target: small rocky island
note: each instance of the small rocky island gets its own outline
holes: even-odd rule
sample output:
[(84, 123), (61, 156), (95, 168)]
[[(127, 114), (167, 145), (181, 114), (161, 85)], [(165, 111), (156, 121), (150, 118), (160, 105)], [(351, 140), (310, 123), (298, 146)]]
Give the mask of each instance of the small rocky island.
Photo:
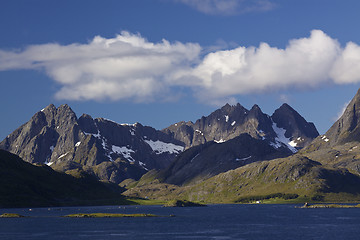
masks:
[(165, 207), (203, 207), (207, 205), (203, 204), (202, 204), (189, 201), (185, 200), (172, 200), (163, 205)]
[(135, 214), (128, 214), (110, 213), (78, 213), (76, 214), (72, 214), (64, 216), (62, 217), (75, 218), (115, 218), (132, 217), (132, 218), (139, 217), (159, 217), (158, 215), (150, 214), (141, 214), (143, 213)]
[(308, 203), (306, 203), (302, 206), (297, 208), (312, 208), (310, 209), (319, 208), (360, 208), (360, 204), (354, 205), (350, 205), (334, 204), (315, 204), (311, 205)]
[(13, 213), (4, 213), (0, 215), (0, 218), (22, 218), (26, 216), (24, 216), (19, 214)]

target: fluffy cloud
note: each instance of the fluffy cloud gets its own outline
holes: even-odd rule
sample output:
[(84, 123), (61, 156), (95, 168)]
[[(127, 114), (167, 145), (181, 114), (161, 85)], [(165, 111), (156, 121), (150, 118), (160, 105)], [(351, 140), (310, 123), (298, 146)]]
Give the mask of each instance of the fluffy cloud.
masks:
[(22, 51), (16, 51), (10, 52), (0, 51), (0, 70), (21, 69), (44, 69), (48, 75), (63, 87), (56, 93), (56, 97), (60, 99), (83, 100), (96, 99), (94, 100), (107, 99), (117, 100), (122, 99), (131, 99), (135, 101), (151, 100), (157, 95), (161, 95), (168, 90), (167, 75), (175, 71), (180, 67), (183, 68), (197, 59), (202, 48), (197, 44), (170, 43), (165, 40), (159, 43), (151, 43), (139, 35), (123, 32), (114, 38), (108, 39), (97, 36), (87, 44), (74, 44), (63, 46), (56, 44), (47, 44), (31, 46)]
[(330, 80), (330, 73), (336, 60), (341, 56), (341, 49), (339, 43), (322, 32), (318, 30), (313, 30), (310, 37), (290, 41), (288, 46), (284, 49), (280, 49), (272, 47), (265, 43), (261, 43), (258, 48), (252, 47), (247, 48), (243, 47), (239, 47), (235, 49), (215, 52), (208, 54), (199, 65), (189, 72), (184, 73), (180, 78), (196, 78), (191, 81), (202, 88), (201, 94), (203, 98), (210, 95), (216, 98), (220, 98), (231, 95), (242, 94), (298, 87), (315, 87)]
[(337, 41), (319, 30), (313, 30), (309, 37), (290, 40), (286, 48), (282, 49), (270, 46), (266, 43), (262, 43), (257, 47), (238, 47), (233, 49), (212, 51), (203, 56), (204, 52), (199, 44), (162, 41), (158, 43), (153, 43), (138, 35), (123, 32), (114, 38), (107, 39), (98, 36), (86, 44), (72, 44), (68, 45), (48, 44), (30, 46), (23, 50), (9, 51), (0, 51), (0, 71), (19, 69), (35, 69), (44, 71), (61, 86), (55, 97), (60, 99), (79, 100), (100, 100), (104, 99), (137, 101), (162, 100), (177, 96), (176, 91), (180, 89), (190, 90), (199, 100), (209, 103), (215, 103), (227, 101), (235, 102), (236, 95), (294, 88), (314, 88), (328, 83), (343, 84), (360, 82), (360, 45), (350, 42), (343, 48)]
[(198, 10), (199, 11), (208, 14), (217, 15), (215, 14), (228, 15), (232, 15), (249, 12), (258, 11), (266, 11), (272, 9), (275, 5), (269, 0), (174, 0), (180, 2)]
[(360, 80), (360, 46), (352, 42), (351, 42), (347, 44), (345, 48), (342, 52), (338, 57), (335, 63), (331, 72), (331, 76), (334, 80), (335, 82), (340, 84), (345, 83), (350, 83), (359, 82)]

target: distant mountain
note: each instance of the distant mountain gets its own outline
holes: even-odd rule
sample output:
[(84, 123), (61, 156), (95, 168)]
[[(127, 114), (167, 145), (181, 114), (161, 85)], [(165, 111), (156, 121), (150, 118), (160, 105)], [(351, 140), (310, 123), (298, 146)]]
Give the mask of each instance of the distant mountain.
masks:
[[(271, 117), (277, 128), (283, 129), (284, 137), (288, 139), (297, 140), (296, 146), (302, 146), (303, 142), (305, 147), (289, 157), (250, 163), (232, 170), (221, 173), (209, 178), (205, 178), (201, 182), (193, 181), (191, 185), (180, 185), (184, 182), (179, 181), (176, 174), (179, 170), (159, 178), (159, 173), (151, 172), (143, 176), (134, 188), (129, 188), (125, 193), (126, 195), (141, 197), (144, 193), (148, 198), (169, 199), (176, 197), (194, 201), (216, 202), (242, 202), (258, 200), (265, 200), (271, 198), (299, 198), (299, 201), (327, 201), (331, 202), (354, 201), (359, 201), (360, 195), (360, 89), (347, 107), (343, 114), (324, 135), (317, 136), (312, 142), (311, 139), (317, 135), (317, 131), (301, 117), (290, 107), (286, 104), (280, 107)], [(175, 162), (168, 168), (179, 169), (184, 168), (191, 163), (182, 160), (191, 158), (191, 151), (196, 148), (191, 148), (177, 157), (179, 162)], [(185, 158), (185, 153), (189, 154), (189, 158)], [(188, 174), (193, 173), (188, 168)], [(181, 161), (187, 163), (181, 165)], [(191, 160), (196, 161), (197, 157)], [(207, 145), (198, 145), (202, 147)]]
[(278, 109), (274, 113), (271, 117), (263, 113), (258, 105), (254, 105), (249, 111), (239, 104), (232, 106), (226, 105), (210, 114), (209, 116), (201, 118), (194, 123), (190, 122), (181, 122), (174, 124), (169, 127), (162, 130), (164, 132), (171, 135), (176, 139), (184, 143), (187, 148), (208, 142), (213, 141), (220, 143), (231, 139), (245, 133), (256, 139), (266, 140), (275, 147), (286, 147), (295, 152), (307, 145), (315, 138), (319, 135), (313, 123), (308, 122), (292, 108), (288, 105), (284, 104)]
[(203, 117), (194, 123), (190, 122), (180, 122), (162, 130), (166, 133), (171, 135), (176, 139), (185, 143), (188, 150), (180, 154), (168, 168), (160, 172), (157, 177), (166, 183), (181, 185), (199, 182), (223, 172), (240, 167), (253, 162), (273, 159), (276, 158), (290, 156), (308, 144), (319, 135), (313, 123), (308, 123), (304, 118), (288, 105), (284, 104), (278, 109), (274, 113), (271, 117), (263, 113), (258, 105), (254, 105), (250, 111), (239, 104), (232, 106), (227, 104), (223, 107), (215, 111), (206, 117)]
[(81, 171), (72, 172), (73, 176), (67, 174), (56, 172), (46, 165), (36, 166), (26, 162), (17, 156), (6, 151), (0, 149), (0, 208), (13, 207), (29, 207), (52, 206), (96, 205), (111, 204), (129, 204), (121, 194), (121, 190), (119, 187), (99, 182), (96, 178)]
[(62, 105), (57, 108), (52, 104), (36, 113), (31, 119), (8, 136), (0, 143), (0, 148), (18, 155), (28, 162), (33, 163), (44, 163), (57, 170), (64, 171), (75, 169), (82, 169), (89, 173), (94, 174), (100, 179), (118, 183), (127, 178), (138, 179), (151, 168), (164, 168), (169, 165), (176, 155), (184, 149), (184, 144), (162, 132), (138, 123), (131, 125), (125, 124), (119, 124), (103, 118), (92, 119), (90, 115), (83, 114), (79, 119), (68, 105)]
[(284, 137), (290, 140), (289, 144), (294, 147), (300, 149), (310, 144), (319, 134), (314, 124), (305, 120), (302, 116), (286, 103), (279, 108), (275, 111), (271, 117), (274, 123), (276, 123), (276, 127), (282, 131), (284, 131), (280, 129), (285, 129)]

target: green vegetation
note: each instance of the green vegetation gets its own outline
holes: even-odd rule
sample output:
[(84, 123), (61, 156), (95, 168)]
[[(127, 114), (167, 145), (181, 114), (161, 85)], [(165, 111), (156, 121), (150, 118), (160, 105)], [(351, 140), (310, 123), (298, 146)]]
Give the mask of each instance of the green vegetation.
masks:
[(153, 199), (149, 199), (135, 198), (128, 198), (127, 200), (133, 203), (135, 204), (133, 205), (162, 205), (166, 203), (166, 201)]
[(164, 203), (164, 207), (202, 207), (206, 206), (205, 204), (197, 203), (185, 200), (170, 200), (172, 201), (168, 201), (165, 205)]
[(22, 218), (26, 216), (24, 216), (19, 214), (13, 213), (4, 213), (0, 215), (0, 218)]
[(64, 216), (62, 217), (77, 218), (116, 218), (131, 217), (135, 218), (136, 217), (159, 217), (158, 215), (150, 214), (141, 214), (143, 213), (137, 214), (127, 214), (109, 213), (87, 213), (89, 214), (82, 213), (78, 213), (76, 214), (72, 214)]
[(295, 199), (299, 197), (299, 195), (297, 194), (291, 194), (277, 193), (273, 193), (275, 194), (271, 194), (259, 196), (252, 196), (239, 198), (237, 201), (234, 202), (239, 203), (251, 203), (259, 201), (267, 200), (272, 199), (281, 199), (286, 200)]

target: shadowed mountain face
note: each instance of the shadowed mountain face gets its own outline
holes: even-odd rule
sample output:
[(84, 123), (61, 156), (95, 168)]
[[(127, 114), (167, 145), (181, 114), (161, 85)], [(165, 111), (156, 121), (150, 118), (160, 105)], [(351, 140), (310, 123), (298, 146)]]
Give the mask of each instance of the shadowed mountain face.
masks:
[(167, 167), (175, 156), (183, 150), (183, 144), (162, 132), (149, 127), (142, 126), (141, 124), (123, 125), (101, 118), (93, 119), (88, 115), (83, 115), (78, 119), (75, 114), (68, 105), (63, 105), (57, 108), (53, 105), (49, 106), (34, 115), (32, 119), (13, 132), (0, 143), (0, 148), (18, 155), (28, 162), (33, 163), (44, 163), (55, 169), (63, 171), (80, 168), (99, 177), (99, 179), (106, 180), (116, 183), (128, 178), (138, 179), (150, 169), (157, 169)]
[(205, 144), (198, 145), (187, 150), (178, 156), (172, 164), (166, 169), (160, 172), (158, 176), (163, 182), (178, 185), (194, 184), (195, 182), (199, 182), (226, 171), (233, 169), (258, 161), (262, 161), (292, 155), (291, 151), (285, 147), (275, 148), (268, 143), (268, 141), (256, 139), (246, 133), (222, 143), (209, 142)]
[(86, 205), (111, 204), (126, 204), (127, 202), (121, 194), (119, 187), (99, 182), (95, 177), (80, 171), (73, 174), (77, 177), (71, 176), (67, 174), (56, 172), (46, 165), (36, 166), (26, 162), (17, 156), (6, 151), (0, 149), (0, 207), (28, 207), (51, 206)]
[(280, 108), (275, 111), (271, 117), (276, 124), (278, 128), (281, 128), (286, 130), (284, 134), (285, 137), (291, 139), (292, 143), (298, 148), (302, 148), (310, 144), (312, 140), (316, 138), (319, 134), (313, 123), (308, 122), (298, 113), (291, 107), (287, 104), (283, 104)]

